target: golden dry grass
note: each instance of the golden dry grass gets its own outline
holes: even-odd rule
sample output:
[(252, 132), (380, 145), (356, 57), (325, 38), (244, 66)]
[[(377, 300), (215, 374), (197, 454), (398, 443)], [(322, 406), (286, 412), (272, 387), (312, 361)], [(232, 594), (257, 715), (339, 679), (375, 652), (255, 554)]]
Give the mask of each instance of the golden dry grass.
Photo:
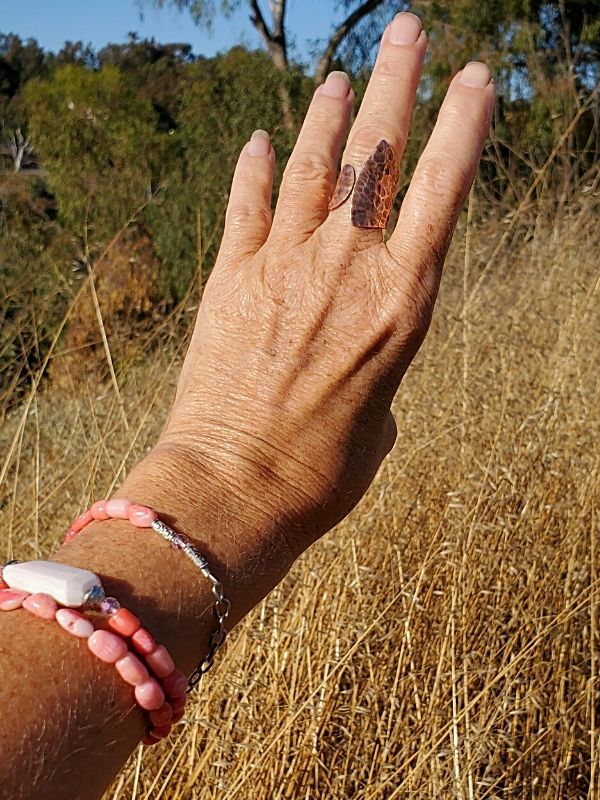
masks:
[[(515, 217), (461, 222), (448, 262), (432, 330), (402, 386), (395, 405), (399, 441), (368, 494), (354, 514), (301, 559), (281, 586), (238, 628), (168, 743), (134, 755), (105, 798), (213, 800), (452, 798), (599, 798), (598, 713), (599, 483), (600, 281), (596, 182), (564, 211), (552, 215), (530, 205)], [(192, 318), (189, 311), (164, 322), (160, 353), (117, 374), (120, 398), (113, 383), (32, 391), (27, 402), (7, 416), (0, 432), (1, 516), (5, 556), (38, 557), (51, 551), (74, 513), (108, 491), (153, 442), (168, 410), (184, 345), (179, 317)], [(475, 192), (470, 206), (475, 219), (479, 211)]]

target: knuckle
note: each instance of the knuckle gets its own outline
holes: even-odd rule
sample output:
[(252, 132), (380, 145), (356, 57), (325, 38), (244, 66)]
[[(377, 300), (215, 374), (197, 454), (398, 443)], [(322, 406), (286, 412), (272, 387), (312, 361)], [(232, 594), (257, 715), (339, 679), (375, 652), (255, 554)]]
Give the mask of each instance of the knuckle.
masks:
[(445, 102), (443, 112), (444, 122), (454, 127), (455, 126), (463, 130), (465, 125), (465, 120), (470, 117), (469, 108), (464, 106), (465, 104), (450, 99)]
[(395, 341), (399, 360), (411, 359), (418, 350), (426, 335), (431, 322), (433, 307), (433, 300), (428, 296), (424, 296), (420, 288), (412, 283), (402, 286), (393, 303), (385, 311), (386, 318), (393, 327), (393, 340)]
[(450, 96), (446, 100), (444, 104), (441, 116), (445, 125), (447, 125), (455, 130), (462, 132), (463, 136), (469, 136), (469, 131), (479, 126), (482, 120), (485, 119), (487, 112), (485, 105), (478, 105), (471, 103), (467, 103), (463, 97)]
[(394, 80), (396, 84), (402, 73), (402, 63), (398, 57), (397, 53), (397, 49), (384, 48), (380, 53), (376, 63), (375, 72), (378, 77)]
[(230, 229), (241, 229), (249, 227), (259, 227), (264, 228), (269, 226), (271, 222), (271, 211), (268, 207), (257, 204), (243, 202), (230, 205), (227, 214), (227, 224)]
[(431, 322), (435, 300), (435, 293), (424, 278), (420, 270), (413, 264), (411, 268), (406, 270), (404, 278), (401, 283), (397, 297), (399, 303), (393, 303), (393, 313), (398, 325), (398, 331), (402, 341), (410, 350), (418, 348), (427, 333)]
[(406, 293), (404, 299), (404, 310), (402, 328), (402, 337), (411, 350), (418, 348), (425, 337), (430, 325), (432, 314), (432, 305), (429, 299), (423, 300), (420, 296), (421, 292), (415, 291), (415, 287), (412, 287), (412, 291)]
[(418, 184), (422, 192), (428, 195), (441, 196), (455, 202), (461, 200), (471, 181), (471, 175), (469, 169), (462, 163), (450, 154), (446, 154), (442, 157), (438, 156), (426, 158), (419, 166)]
[(348, 151), (350, 158), (359, 161), (364, 161), (375, 149), (380, 141), (383, 139), (387, 140), (392, 146), (398, 159), (404, 150), (404, 139), (400, 131), (386, 131), (381, 124), (381, 117), (378, 117), (379, 121), (374, 120), (367, 120), (362, 123), (352, 132), (348, 146)]
[(291, 157), (286, 168), (283, 181), (287, 184), (321, 183), (330, 182), (333, 178), (333, 170), (331, 165), (324, 159), (315, 153), (302, 153)]

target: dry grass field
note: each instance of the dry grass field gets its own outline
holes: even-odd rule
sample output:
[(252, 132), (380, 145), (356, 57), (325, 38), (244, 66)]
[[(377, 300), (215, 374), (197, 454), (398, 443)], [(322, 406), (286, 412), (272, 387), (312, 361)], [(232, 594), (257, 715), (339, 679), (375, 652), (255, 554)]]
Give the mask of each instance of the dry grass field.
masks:
[[(557, 209), (526, 196), (511, 214), (483, 213), (480, 190), (475, 190), (453, 243), (430, 335), (406, 377), (395, 404), (399, 440), (365, 499), (347, 520), (307, 553), (272, 595), (235, 632), (168, 742), (133, 755), (105, 799), (217, 800), (449, 798), (492, 800), (600, 798), (599, 726), (600, 474), (600, 337), (599, 190), (597, 173), (569, 203)], [(140, 354), (103, 386), (74, 374), (58, 388), (36, 382), (19, 406), (5, 412), (0, 431), (0, 519), (4, 557), (36, 558), (53, 551), (71, 518), (94, 498), (106, 495), (154, 441), (168, 411), (185, 345), (181, 334), (194, 314), (187, 304), (151, 335), (162, 343), (149, 362)], [(52, 355), (55, 368), (62, 358), (60, 340)], [(85, 287), (77, 302), (92, 302)]]

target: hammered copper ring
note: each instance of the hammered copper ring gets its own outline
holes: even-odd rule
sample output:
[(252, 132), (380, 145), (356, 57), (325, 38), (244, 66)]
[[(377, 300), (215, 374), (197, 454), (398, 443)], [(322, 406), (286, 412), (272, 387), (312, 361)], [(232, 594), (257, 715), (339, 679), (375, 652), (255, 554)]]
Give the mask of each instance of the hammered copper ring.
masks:
[(338, 208), (352, 195), (351, 222), (355, 227), (364, 228), (385, 229), (390, 215), (399, 181), (399, 164), (393, 149), (386, 140), (381, 140), (372, 154), (368, 158), (356, 180), (354, 168), (348, 164), (343, 166), (329, 205), (329, 211)]

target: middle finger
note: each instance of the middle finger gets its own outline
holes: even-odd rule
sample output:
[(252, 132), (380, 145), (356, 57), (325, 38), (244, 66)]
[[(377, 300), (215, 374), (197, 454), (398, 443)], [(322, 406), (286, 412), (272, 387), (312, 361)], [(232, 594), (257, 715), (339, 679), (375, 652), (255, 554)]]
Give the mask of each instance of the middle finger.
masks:
[[(349, 164), (353, 166), (358, 177), (361, 169), (380, 141), (385, 140), (392, 146), (397, 162), (401, 160), (407, 141), (413, 105), (427, 43), (427, 39), (419, 18), (411, 13), (404, 12), (397, 15), (384, 32), (376, 62), (364, 98), (349, 136), (342, 160), (342, 165)], [(342, 224), (348, 231), (350, 225), (351, 199), (330, 213), (330, 221), (336, 225)], [(376, 240), (381, 241), (381, 231), (353, 228), (354, 231), (373, 236)]]

